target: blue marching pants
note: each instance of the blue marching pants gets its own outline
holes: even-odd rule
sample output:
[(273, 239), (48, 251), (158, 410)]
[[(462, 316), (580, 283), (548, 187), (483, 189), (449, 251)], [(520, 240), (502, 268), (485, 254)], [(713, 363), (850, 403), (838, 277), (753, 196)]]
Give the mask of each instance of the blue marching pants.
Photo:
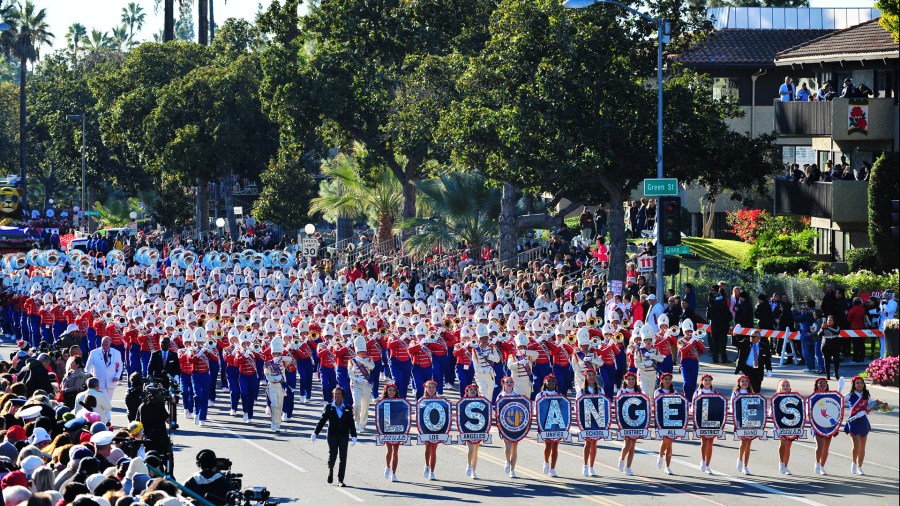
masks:
[(96, 330), (89, 327), (86, 331), (86, 335), (88, 350), (88, 352), (92, 350), (97, 348), (99, 345), (97, 337)]
[(68, 326), (67, 322), (55, 321), (52, 327), (53, 339), (54, 343), (59, 337), (66, 329)]
[(133, 344), (128, 347), (127, 355), (125, 358), (127, 362), (126, 367), (127, 373), (129, 377), (129, 386), (130, 384), (130, 375), (135, 372), (142, 372), (140, 358), (141, 351), (139, 345)]
[(557, 380), (558, 391), (564, 395), (566, 395), (571, 387), (574, 379), (574, 373), (570, 366), (559, 366), (554, 364), (552, 368), (554, 377), (555, 376)]
[(52, 344), (54, 341), (52, 331), (52, 325), (40, 325), (40, 334), (38, 340), (38, 347), (40, 342), (41, 341), (45, 341)]
[(206, 421), (209, 400), (209, 396), (211, 388), (211, 373), (209, 371), (201, 373), (195, 372), (191, 374), (195, 400), (195, 415), (202, 421)]
[(148, 368), (151, 352), (142, 350), (140, 354), (141, 374), (144, 376), (148, 376)]
[(298, 395), (308, 400), (311, 398), (312, 392), (313, 364), (311, 360), (305, 359), (297, 363), (298, 371), (297, 370), (299, 387)]
[(681, 373), (683, 380), (683, 391), (686, 398), (692, 399), (698, 384), (698, 378), (699, 364), (697, 359), (686, 358), (682, 357), (681, 362)]
[(447, 361), (447, 356), (445, 355), (441, 356), (433, 355), (432, 360), (432, 377), (437, 384), (437, 391), (439, 395), (443, 395), (444, 379), (444, 371)]
[(253, 419), (253, 412), (254, 404), (259, 392), (259, 382), (258, 375), (253, 374), (251, 375), (240, 374), (239, 380), (241, 401), (243, 413), (247, 415), (249, 419)]
[[(491, 365), (494, 371), (495, 375), (495, 384), (494, 389), (491, 395), (492, 404), (496, 402), (498, 396), (502, 389), (501, 383), (504, 376), (509, 376), (507, 369), (506, 371), (505, 362), (500, 363), (496, 363)], [(482, 395), (487, 395), (487, 393), (483, 391)]]
[(192, 375), (183, 373), (181, 373), (180, 376), (182, 392), (181, 393), (183, 402), (183, 406), (186, 412), (190, 413), (194, 413), (194, 393), (192, 381)]
[(335, 369), (336, 379), (337, 385), (341, 387), (344, 390), (345, 394), (344, 396), (348, 404), (352, 405), (352, 392), (350, 388), (350, 382), (347, 367), (337, 366)]
[(603, 385), (604, 395), (610, 400), (614, 398), (615, 392), (615, 381), (617, 374), (617, 369), (615, 365), (605, 365), (605, 364), (600, 367), (600, 375)]
[(616, 371), (614, 381), (617, 386), (621, 388), (624, 376), (627, 371), (627, 355), (624, 346), (620, 352), (615, 355)]
[(210, 402), (215, 402), (216, 398), (216, 389), (217, 379), (219, 375), (220, 365), (218, 361), (214, 360), (210, 360), (210, 386), (208, 398)]
[(327, 403), (331, 403), (333, 400), (333, 390), (336, 384), (336, 376), (334, 368), (324, 367), (320, 367), (319, 371), (321, 379), (323, 399)]
[(32, 346), (38, 347), (41, 339), (41, 319), (39, 315), (27, 315), (27, 324), (29, 331), (29, 340)]
[(416, 398), (416, 401), (424, 395), (424, 386), (426, 381), (433, 379), (432, 376), (433, 371), (432, 367), (422, 367), (417, 365), (413, 365), (412, 372)]
[(228, 382), (230, 386), (230, 408), (237, 412), (239, 403), (241, 399), (239, 377), (241, 376), (239, 368), (235, 366), (228, 366), (224, 369), (228, 378)]
[(456, 378), (455, 374), (456, 360), (456, 356), (452, 354), (452, 349), (451, 352), (447, 354), (446, 359), (444, 370), (443, 372), (444, 376), (444, 383), (447, 384), (454, 385)]
[(400, 398), (406, 399), (410, 383), (411, 375), (411, 361), (401, 361), (395, 358), (391, 358), (390, 363), (390, 369), (394, 384), (395, 384), (398, 390), (398, 394)]
[(285, 388), (285, 396), (283, 404), (283, 414), (289, 418), (293, 415), (295, 400), (295, 395), (297, 384), (298, 371), (285, 371), (285, 380), (284, 384)]
[[(464, 393), (466, 387), (474, 382), (474, 368), (470, 365), (467, 370), (463, 364), (457, 364), (455, 368), (456, 374), (456, 378), (459, 383), (459, 390), (462, 396)], [(487, 395), (487, 393), (482, 393), (482, 395)]]
[(533, 384), (533, 388), (531, 396), (531, 400), (533, 401), (537, 393), (541, 391), (543, 380), (546, 376), (552, 374), (552, 369), (550, 363), (539, 364), (535, 363), (532, 367), (532, 372), (534, 377)]
[(372, 395), (373, 399), (378, 399), (380, 396), (380, 381), (382, 372), (385, 368), (383, 362), (379, 361), (374, 361), (374, 367), (370, 374), (370, 380), (372, 384)]
[(388, 349), (382, 349), (382, 359), (383, 369), (382, 371), (385, 377), (393, 379), (392, 371), (389, 365), (391, 360), (390, 354)]

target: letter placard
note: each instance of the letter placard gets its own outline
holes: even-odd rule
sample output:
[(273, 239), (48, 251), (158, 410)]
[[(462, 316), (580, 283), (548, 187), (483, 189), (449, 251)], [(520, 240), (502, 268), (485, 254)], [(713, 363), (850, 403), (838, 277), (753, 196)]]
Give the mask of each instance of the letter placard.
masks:
[(523, 396), (516, 395), (514, 396), (502, 397), (498, 399), (496, 405), (497, 415), (496, 417), (498, 429), (501, 439), (508, 441), (515, 442), (522, 440), (528, 433), (531, 427), (531, 401)]
[(610, 404), (608, 399), (602, 395), (583, 395), (576, 400), (576, 420), (580, 431), (578, 436), (582, 441), (608, 439), (610, 438), (609, 428), (610, 420)]
[(657, 429), (657, 438), (660, 439), (666, 437), (673, 439), (685, 438), (687, 434), (689, 404), (687, 399), (683, 395), (675, 393), (669, 394), (662, 394), (657, 397), (654, 402), (655, 406), (655, 421)]
[(571, 403), (567, 398), (561, 395), (545, 396), (535, 402), (535, 410), (539, 432), (537, 438), (539, 442), (547, 440), (552, 441), (570, 441), (571, 437), (569, 430), (571, 422)]
[(772, 418), (774, 427), (773, 436), (777, 439), (785, 439), (792, 440), (806, 437), (806, 420), (805, 399), (801, 394), (791, 392), (789, 393), (777, 393), (770, 398)]
[(826, 392), (818, 392), (811, 395), (808, 399), (808, 414), (811, 426), (816, 435), (824, 437), (830, 437), (835, 435), (839, 431), (844, 412), (843, 398), (840, 393), (832, 391)]
[(477, 442), (492, 443), (492, 438), (490, 432), (492, 421), (491, 401), (483, 397), (479, 397), (469, 398), (462, 398), (457, 402), (456, 409), (457, 428), (459, 433), (457, 440), (458, 443), (469, 442)]
[(382, 399), (375, 405), (376, 417), (376, 429), (378, 434), (376, 438), (376, 445), (391, 444), (396, 444), (409, 445), (409, 433), (411, 426), (410, 418), (412, 409), (410, 403), (403, 399)]
[(616, 404), (618, 431), (618, 440), (625, 438), (640, 439), (650, 438), (649, 426), (650, 422), (650, 403), (649, 398), (644, 395), (639, 393), (621, 395), (615, 399)]
[(452, 424), (452, 412), (450, 402), (442, 398), (425, 399), (424, 397), (419, 399), (416, 406), (416, 419), (417, 429), (419, 433), (418, 440), (418, 444), (431, 443), (452, 444), (452, 440), (449, 434)]
[(723, 396), (719, 394), (703, 394), (696, 397), (693, 401), (693, 416), (695, 437), (706, 438), (724, 438), (724, 428), (727, 417), (727, 408), (728, 400)]
[(740, 439), (744, 440), (751, 439), (766, 439), (767, 435), (765, 429), (768, 417), (766, 409), (767, 405), (765, 397), (759, 394), (742, 394), (735, 396), (732, 400), (732, 414), (735, 440)]

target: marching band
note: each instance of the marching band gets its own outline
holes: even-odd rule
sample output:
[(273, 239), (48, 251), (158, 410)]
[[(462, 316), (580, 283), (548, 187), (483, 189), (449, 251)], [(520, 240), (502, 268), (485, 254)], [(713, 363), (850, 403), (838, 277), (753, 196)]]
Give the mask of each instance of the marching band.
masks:
[[(582, 312), (568, 303), (560, 309), (552, 302), (533, 307), (500, 286), (494, 289), (450, 283), (427, 292), (423, 285), (323, 276), (314, 268), (295, 265), (291, 255), (281, 252), (209, 253), (200, 258), (190, 250), (171, 251), (165, 259), (155, 250), (140, 248), (132, 265), (119, 253), (110, 253), (101, 266), (95, 259), (74, 253), (42, 252), (27, 255), (7, 255), (2, 261), (4, 287), (13, 294), (6, 313), (21, 346), (52, 342), (62, 337), (69, 325), (76, 325), (85, 354), (100, 344), (96, 341), (110, 336), (113, 348), (121, 349), (127, 371), (147, 374), (151, 353), (167, 338), (178, 357), (184, 414), (200, 426), (207, 424), (209, 406), (220, 388), (228, 390), (230, 414), (251, 422), (261, 388), (272, 431), (281, 432), (282, 422), (292, 420), (295, 404), (312, 402), (313, 385), (318, 381), (324, 404), (330, 405), (337, 385), (346, 393), (347, 409), (352, 409), (356, 432), (366, 432), (372, 402), (382, 381), (388, 382), (375, 406), (375, 432), (385, 433), (385, 424), (398, 425), (392, 418), (379, 413), (382, 405), (442, 398), (447, 383), (457, 383), (463, 398), (480, 398), (496, 409), (494, 417), (505, 445), (506, 472), (510, 478), (516, 478), (517, 444), (528, 432), (533, 415), (541, 432), (568, 431), (574, 420), (584, 432), (608, 433), (612, 419), (626, 433), (617, 468), (630, 477), (637, 441), (660, 415), (657, 399), (675, 405), (682, 399), (680, 415), (684, 435), (659, 437), (658, 468), (670, 475), (673, 440), (689, 435), (684, 431), (692, 419), (700, 439), (700, 471), (711, 474), (712, 442), (721, 435), (698, 421), (722, 428), (729, 410), (713, 386), (713, 376), (704, 374), (698, 386), (699, 356), (704, 351), (704, 334), (689, 319), (671, 323), (664, 313), (647, 323), (630, 320), (627, 308), (611, 298), (599, 312), (595, 308)], [(861, 475), (869, 426), (866, 415), (873, 406), (862, 379), (854, 379), (850, 393), (840, 399), (840, 425), (845, 407), (848, 412), (846, 431), (854, 440), (853, 474)], [(816, 409), (803, 408), (801, 428), (809, 426), (816, 432), (816, 473), (824, 475), (830, 441), (837, 432), (816, 418)], [(761, 434), (742, 437), (737, 470), (747, 475), (752, 439), (766, 437), (764, 428), (768, 420), (781, 429), (782, 420), (774, 406), (756, 420), (761, 423)], [(550, 399), (566, 409), (551, 428), (538, 416), (538, 405)], [(554, 477), (560, 439), (544, 439), (544, 473)], [(584, 476), (593, 476), (599, 437), (584, 437)], [(399, 445), (388, 441), (384, 478), (396, 482)], [(790, 443), (800, 435), (779, 436), (780, 472), (789, 474)], [(426, 441), (424, 477), (435, 480), (437, 443)], [(479, 441), (468, 441), (467, 476), (476, 480)], [(740, 377), (731, 401), (755, 394), (746, 376)], [(680, 393), (673, 388), (673, 366), (679, 360), (683, 387)], [(816, 381), (816, 394), (832, 394), (825, 379)], [(793, 394), (786, 380), (780, 381), (778, 394)]]

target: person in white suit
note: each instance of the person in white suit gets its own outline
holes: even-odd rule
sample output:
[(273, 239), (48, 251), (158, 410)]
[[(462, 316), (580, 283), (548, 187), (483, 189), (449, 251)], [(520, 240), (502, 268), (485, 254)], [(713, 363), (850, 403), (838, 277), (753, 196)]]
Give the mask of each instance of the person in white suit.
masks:
[(123, 368), (122, 356), (118, 350), (111, 348), (111, 343), (112, 339), (109, 337), (104, 337), (101, 342), (101, 346), (91, 351), (86, 362), (85, 371), (90, 375), (97, 378), (99, 382), (97, 390), (101, 393), (106, 396), (107, 404), (113, 397), (114, 391), (122, 374)]

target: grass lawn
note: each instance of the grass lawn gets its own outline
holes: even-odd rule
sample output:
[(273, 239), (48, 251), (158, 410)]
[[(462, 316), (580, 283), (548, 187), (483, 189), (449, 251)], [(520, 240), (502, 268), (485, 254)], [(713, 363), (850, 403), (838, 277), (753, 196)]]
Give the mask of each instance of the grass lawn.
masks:
[(743, 259), (751, 247), (750, 244), (740, 241), (720, 239), (693, 238), (683, 238), (683, 244), (689, 245), (692, 253), (697, 254), (705, 260), (734, 260), (739, 261)]

